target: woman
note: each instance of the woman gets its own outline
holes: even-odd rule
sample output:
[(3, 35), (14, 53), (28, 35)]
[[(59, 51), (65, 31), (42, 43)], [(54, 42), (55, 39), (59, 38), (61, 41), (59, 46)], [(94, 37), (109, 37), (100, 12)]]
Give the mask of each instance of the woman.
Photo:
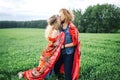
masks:
[[(58, 12), (60, 13), (61, 23), (61, 32), (64, 32), (65, 36), (65, 41), (63, 47), (61, 51), (61, 54), (59, 59), (56, 63), (54, 68), (55, 72), (55, 73), (58, 77), (58, 79), (61, 78), (61, 72), (60, 74), (61, 65), (64, 68), (65, 77), (65, 80), (78, 80), (79, 75), (80, 59), (80, 44), (78, 38), (78, 33), (79, 33), (75, 25), (72, 23), (73, 15), (71, 12), (66, 9), (62, 9)], [(62, 65), (63, 63), (64, 65), (64, 67)]]
[(44, 51), (43, 49), (42, 55), (40, 59), (39, 64), (37, 67), (23, 72), (19, 72), (18, 75), (20, 79), (23, 77), (29, 80), (43, 80), (46, 76), (52, 69), (55, 63), (59, 57), (60, 55), (60, 50), (64, 41), (64, 33), (60, 33), (59, 29), (60, 27), (60, 20), (59, 16), (55, 15), (54, 15), (48, 19), (48, 24), (47, 28), (45, 32), (45, 36), (48, 41), (48, 45)]

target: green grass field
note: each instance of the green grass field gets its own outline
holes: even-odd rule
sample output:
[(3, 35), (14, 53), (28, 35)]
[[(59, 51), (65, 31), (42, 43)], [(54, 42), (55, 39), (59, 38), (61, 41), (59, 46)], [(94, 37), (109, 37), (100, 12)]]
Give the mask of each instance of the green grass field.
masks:
[[(47, 42), (44, 36), (44, 29), (36, 29), (19, 28), (15, 28), (11, 29), (0, 29), (0, 80), (18, 80), (17, 72), (27, 70), (34, 67), (38, 65), (39, 60), (41, 53), (41, 52), (45, 47), (47, 44)], [(115, 34), (100, 34), (82, 33), (80, 34), (81, 46), (81, 67), (80, 76), (79, 80), (120, 80), (120, 35), (119, 33)]]

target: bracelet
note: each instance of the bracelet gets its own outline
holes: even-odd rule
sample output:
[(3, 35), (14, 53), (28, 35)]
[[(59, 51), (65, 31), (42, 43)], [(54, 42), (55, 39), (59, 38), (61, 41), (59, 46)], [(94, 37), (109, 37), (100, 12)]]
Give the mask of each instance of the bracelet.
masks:
[(65, 45), (64, 43), (64, 47), (65, 49)]

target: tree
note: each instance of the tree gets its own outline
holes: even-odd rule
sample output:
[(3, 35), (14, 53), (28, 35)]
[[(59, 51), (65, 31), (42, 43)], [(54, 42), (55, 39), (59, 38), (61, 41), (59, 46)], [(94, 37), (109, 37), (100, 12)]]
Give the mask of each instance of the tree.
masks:
[(82, 29), (82, 27), (80, 25), (81, 16), (82, 16), (81, 10), (73, 10), (73, 12), (75, 16), (74, 15), (74, 19), (73, 23), (77, 26), (79, 31), (83, 30)]
[(81, 23), (80, 23), (83, 28), (83, 31), (81, 32), (92, 32), (96, 33), (107, 32), (116, 32), (119, 28), (120, 30), (120, 8), (115, 6), (116, 5), (106, 4), (100, 5), (98, 4), (94, 6), (89, 6), (86, 10), (84, 14), (82, 15), (81, 19)]

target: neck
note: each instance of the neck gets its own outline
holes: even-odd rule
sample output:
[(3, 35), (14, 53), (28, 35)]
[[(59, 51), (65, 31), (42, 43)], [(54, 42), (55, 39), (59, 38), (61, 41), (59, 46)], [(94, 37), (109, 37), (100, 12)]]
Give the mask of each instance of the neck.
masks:
[(68, 23), (63, 23), (63, 29), (66, 29), (68, 25)]

